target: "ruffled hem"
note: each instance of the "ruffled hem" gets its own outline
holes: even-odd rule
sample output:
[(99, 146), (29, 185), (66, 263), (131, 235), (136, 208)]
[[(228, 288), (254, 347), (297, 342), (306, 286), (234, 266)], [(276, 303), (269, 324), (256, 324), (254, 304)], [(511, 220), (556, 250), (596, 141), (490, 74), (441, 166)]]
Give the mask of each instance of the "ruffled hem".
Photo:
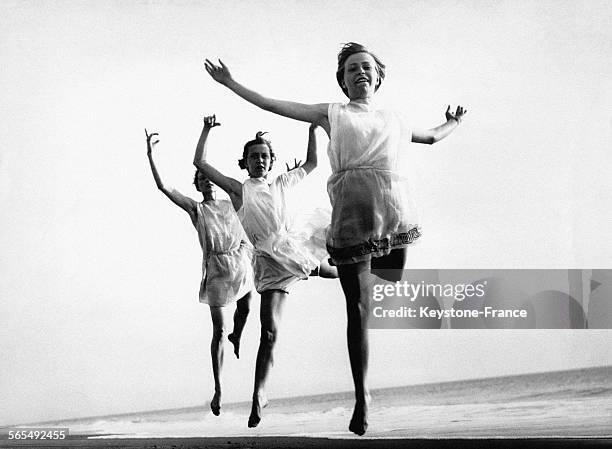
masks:
[(329, 261), (330, 265), (342, 265), (371, 260), (372, 257), (379, 257), (387, 255), (394, 249), (407, 247), (417, 241), (421, 237), (422, 232), (420, 227), (416, 226), (405, 232), (396, 233), (380, 239), (370, 239), (359, 244), (341, 248), (337, 248), (327, 245), (327, 249), (330, 256)]

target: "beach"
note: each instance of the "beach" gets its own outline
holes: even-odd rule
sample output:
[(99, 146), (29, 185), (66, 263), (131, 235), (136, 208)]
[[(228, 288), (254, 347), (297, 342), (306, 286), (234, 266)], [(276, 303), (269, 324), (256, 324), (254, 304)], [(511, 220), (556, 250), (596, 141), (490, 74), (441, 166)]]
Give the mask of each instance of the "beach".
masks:
[(573, 447), (602, 447), (611, 443), (612, 431), (612, 366), (418, 385), (373, 390), (368, 431), (364, 437), (356, 437), (346, 428), (352, 411), (352, 392), (346, 392), (287, 398), (272, 399), (259, 426), (253, 430), (246, 427), (250, 404), (246, 402), (223, 405), (221, 416), (213, 416), (206, 406), (66, 420), (17, 426), (17, 428), (39, 427), (68, 429), (68, 438), (60, 441), (10, 441), (5, 437), (9, 427), (0, 428), (0, 444), (42, 447), (193, 448), (197, 447), (228, 448), (407, 447), (432, 448), (459, 447), (557, 447), (561, 444)]

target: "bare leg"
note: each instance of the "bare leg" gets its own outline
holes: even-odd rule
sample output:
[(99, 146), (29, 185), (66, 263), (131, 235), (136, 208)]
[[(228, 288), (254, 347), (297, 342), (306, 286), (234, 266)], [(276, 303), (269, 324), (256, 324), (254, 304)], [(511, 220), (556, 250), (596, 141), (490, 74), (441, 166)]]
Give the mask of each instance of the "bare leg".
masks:
[(407, 256), (407, 248), (399, 248), (397, 249), (393, 249), (388, 255), (372, 259), (371, 264), (371, 273), (385, 280), (394, 282), (402, 280), (402, 271), (404, 267)]
[(233, 317), (233, 331), (228, 335), (228, 339), (233, 345), (234, 349), (234, 353), (238, 359), (239, 358), (240, 340), (250, 309), (250, 302), (251, 294), (250, 292), (237, 301), (236, 308)]
[(261, 410), (267, 405), (267, 401), (264, 391), (266, 381), (271, 367), (273, 363), (273, 351), (277, 337), (279, 321), (287, 293), (279, 290), (270, 290), (262, 293), (260, 313), (261, 329), (260, 343), (256, 361), (256, 365), (253, 398), (251, 413), (248, 422), (248, 427), (256, 427), (261, 420)]
[(333, 279), (338, 278), (338, 272), (336, 267), (329, 264), (326, 260), (322, 260), (318, 266), (310, 272), (309, 276), (318, 276), (322, 278)]
[(361, 262), (353, 264), (338, 266), (339, 277), (346, 298), (347, 316), (347, 339), (349, 356), (355, 391), (355, 408), (350, 422), (349, 429), (358, 435), (362, 435), (366, 432), (368, 424), (368, 413), (369, 393), (366, 385), (369, 353), (368, 328), (370, 288), (369, 262)]
[(221, 385), (220, 378), (223, 362), (223, 339), (224, 329), (223, 308), (216, 306), (210, 306), (211, 315), (213, 326), (213, 331), (211, 343), (211, 354), (213, 373), (215, 385), (215, 392), (210, 405), (213, 414), (217, 416), (220, 414), (221, 404)]
[(320, 264), (319, 269), (319, 276), (322, 278), (330, 278), (328, 279), (338, 278), (338, 272), (337, 267), (333, 266), (330, 265), (327, 260), (323, 260)]

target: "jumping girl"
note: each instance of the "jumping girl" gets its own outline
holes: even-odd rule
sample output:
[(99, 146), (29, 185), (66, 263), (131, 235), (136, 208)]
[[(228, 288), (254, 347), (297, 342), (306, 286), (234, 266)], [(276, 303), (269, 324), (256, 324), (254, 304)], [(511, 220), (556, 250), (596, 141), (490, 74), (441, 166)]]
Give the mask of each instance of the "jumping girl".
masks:
[(331, 226), (327, 235), (327, 246), (332, 264), (336, 265), (347, 304), (347, 335), (349, 355), (355, 390), (356, 403), (348, 429), (359, 435), (366, 433), (369, 396), (366, 384), (368, 360), (368, 329), (370, 293), (368, 278), (371, 272), (386, 279), (397, 280), (398, 271), (404, 267), (407, 247), (421, 236), (421, 232), (407, 187), (407, 181), (398, 165), (398, 154), (406, 150), (402, 144), (407, 141), (426, 144), (432, 144), (448, 136), (460, 123), (466, 111), (459, 105), (453, 114), (448, 106), (445, 115), (446, 121), (437, 127), (426, 130), (407, 130), (393, 111), (375, 108), (372, 101), (385, 76), (385, 65), (363, 45), (348, 42), (339, 52), (336, 79), (343, 92), (349, 99), (348, 103), (334, 103), (306, 104), (266, 97), (246, 87), (234, 80), (227, 66), (219, 60), (219, 65), (206, 60), (205, 67), (212, 78), (249, 102), (267, 111), (294, 119), (320, 125), (330, 137), (328, 152), (332, 170), (327, 186), (332, 208)]
[(202, 277), (199, 293), (199, 301), (209, 305), (213, 327), (213, 332), (210, 346), (215, 389), (210, 405), (213, 414), (219, 415), (221, 407), (221, 386), (220, 377), (224, 358), (223, 339), (225, 329), (223, 308), (235, 301), (237, 305), (233, 318), (233, 331), (228, 337), (234, 348), (234, 353), (239, 357), (240, 338), (249, 312), (250, 292), (253, 287), (251, 261), (252, 249), (246, 237), (232, 204), (226, 200), (216, 200), (213, 183), (198, 169), (195, 174), (194, 185), (203, 196), (203, 201), (198, 202), (182, 194), (162, 181), (156, 166), (153, 154), (153, 149), (159, 141), (155, 132), (150, 134), (145, 130), (147, 145), (147, 153), (154, 179), (158, 188), (174, 203), (187, 212), (197, 231), (203, 254)]

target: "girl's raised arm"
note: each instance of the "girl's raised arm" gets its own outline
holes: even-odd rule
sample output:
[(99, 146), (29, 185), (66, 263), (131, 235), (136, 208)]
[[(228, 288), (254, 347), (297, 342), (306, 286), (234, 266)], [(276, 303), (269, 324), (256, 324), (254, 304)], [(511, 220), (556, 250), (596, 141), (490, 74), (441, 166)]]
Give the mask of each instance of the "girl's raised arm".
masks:
[(312, 104), (306, 104), (269, 98), (262, 95), (246, 87), (234, 80), (227, 66), (219, 59), (219, 65), (214, 64), (210, 60), (206, 59), (205, 66), (206, 70), (214, 80), (225, 86), (242, 98), (260, 108), (273, 113), (297, 120), (313, 123), (322, 126), (329, 135), (328, 107), (328, 103)]
[(147, 154), (154, 179), (159, 190), (163, 193), (174, 203), (186, 211), (190, 216), (193, 221), (197, 216), (197, 202), (194, 200), (182, 194), (174, 188), (165, 184), (162, 180), (156, 166), (153, 154), (153, 149), (159, 141), (157, 137), (159, 133), (153, 133), (149, 134), (145, 128), (145, 132), (147, 144)]
[(438, 126), (427, 130), (413, 130), (412, 135), (412, 142), (426, 144), (432, 144), (437, 142), (448, 136), (458, 125), (461, 121), (463, 117), (467, 112), (462, 106), (458, 106), (455, 113), (450, 112), (450, 104), (445, 112), (445, 116), (447, 120), (444, 124)]
[(210, 181), (217, 185), (225, 191), (236, 205), (235, 199), (242, 199), (242, 184), (237, 180), (224, 175), (206, 161), (207, 145), (207, 138), (210, 131), (213, 127), (221, 125), (216, 120), (216, 115), (204, 116), (204, 125), (199, 139), (197, 144), (193, 163)]
[(315, 124), (311, 124), (309, 128), (309, 135), (306, 160), (302, 167), (308, 175), (317, 165), (317, 148), (316, 135), (315, 131), (318, 125)]

